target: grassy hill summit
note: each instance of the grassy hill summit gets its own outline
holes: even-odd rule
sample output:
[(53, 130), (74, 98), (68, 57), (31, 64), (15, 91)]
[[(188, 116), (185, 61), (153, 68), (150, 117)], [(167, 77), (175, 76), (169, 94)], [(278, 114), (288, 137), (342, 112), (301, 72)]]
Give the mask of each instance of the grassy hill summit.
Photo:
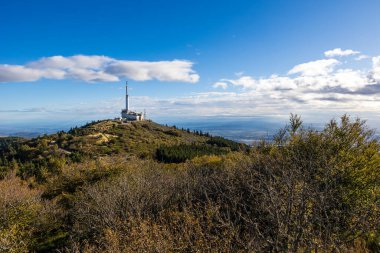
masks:
[(0, 159), (2, 171), (6, 172), (7, 165), (17, 166), (19, 175), (25, 178), (33, 176), (40, 180), (44, 180), (48, 177), (42, 173), (56, 173), (64, 165), (70, 163), (79, 163), (86, 160), (112, 156), (122, 156), (130, 158), (153, 159), (168, 163), (172, 162), (176, 163), (185, 161), (201, 155), (214, 154), (224, 154), (231, 151), (248, 150), (248, 146), (219, 137), (213, 137), (206, 133), (182, 129), (178, 129), (174, 126), (170, 127), (158, 124), (151, 121), (135, 121), (126, 123), (116, 120), (104, 120), (90, 123), (80, 127), (75, 127), (66, 132), (62, 131), (51, 135), (45, 135), (34, 139), (12, 138), (14, 137), (0, 139), (1, 154)]
[(343, 116), (339, 121), (332, 120), (320, 131), (304, 128), (300, 116), (291, 115), (289, 124), (279, 131), (271, 143), (263, 141), (250, 146), (197, 131), (160, 125), (151, 121), (122, 122), (115, 120), (102, 120), (53, 134), (31, 139), (9, 137), (0, 139), (0, 252), (305, 252), (329, 251), (376, 252), (380, 251), (380, 144), (364, 121)]

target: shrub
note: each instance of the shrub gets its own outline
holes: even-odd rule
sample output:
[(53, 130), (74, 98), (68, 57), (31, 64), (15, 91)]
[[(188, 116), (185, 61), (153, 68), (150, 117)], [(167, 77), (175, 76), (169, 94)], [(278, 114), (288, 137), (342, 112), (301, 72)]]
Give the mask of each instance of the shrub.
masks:
[(40, 199), (41, 192), (37, 190), (29, 189), (27, 185), (19, 179), (12, 176), (0, 182), (0, 252), (29, 252), (37, 250), (42, 251), (60, 247), (66, 238), (66, 233), (60, 231), (61, 221), (59, 211), (53, 204)]
[(217, 155), (226, 154), (228, 150), (220, 148), (203, 144), (190, 144), (192, 145), (184, 144), (169, 146), (163, 146), (159, 147), (156, 151), (155, 157), (157, 161), (168, 163), (179, 163), (184, 162), (193, 158), (205, 155)]
[(85, 242), (93, 252), (109, 251), (120, 252), (132, 252), (138, 250), (150, 252), (208, 252), (214, 250), (218, 252), (263, 252), (344, 251), (378, 249), (377, 235), (380, 223), (379, 204), (380, 177), (379, 142), (372, 137), (372, 132), (365, 128), (364, 122), (343, 117), (340, 123), (331, 121), (322, 132), (303, 128), (299, 118), (293, 118), (279, 141), (282, 145), (266, 144), (265, 152), (258, 148), (249, 155), (242, 153), (229, 153), (218, 159), (198, 158), (165, 170), (166, 165), (150, 162), (140, 163), (133, 168), (124, 170), (121, 176), (84, 188), (78, 197), (73, 210), (74, 224), (72, 237), (77, 239), (75, 246)]
[(245, 151), (249, 149), (249, 148), (250, 147), (245, 144), (240, 143), (220, 137), (216, 136), (218, 137), (211, 137), (207, 142), (207, 144), (219, 146), (217, 147), (225, 147), (229, 148), (233, 151)]

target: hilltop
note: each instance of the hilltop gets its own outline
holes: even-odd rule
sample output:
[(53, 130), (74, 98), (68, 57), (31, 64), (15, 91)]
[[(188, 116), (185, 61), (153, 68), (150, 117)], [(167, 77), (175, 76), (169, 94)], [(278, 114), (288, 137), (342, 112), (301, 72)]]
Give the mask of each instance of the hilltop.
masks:
[(151, 121), (138, 121), (125, 123), (115, 120), (104, 120), (90, 123), (80, 127), (75, 127), (66, 132), (62, 131), (55, 134), (46, 135), (31, 139), (15, 137), (0, 138), (0, 168), (4, 168), (10, 164), (18, 167), (19, 174), (24, 178), (33, 176), (40, 180), (46, 180), (46, 174), (58, 172), (67, 163), (79, 163), (89, 159), (95, 159), (103, 157), (122, 156), (130, 158), (135, 157), (141, 159), (159, 159), (163, 161), (168, 161), (179, 162), (183, 162), (194, 157), (204, 154), (220, 154), (239, 150), (248, 149), (248, 146), (219, 137), (213, 137), (206, 133), (182, 129), (178, 129), (174, 126), (170, 127), (158, 124)]
[(44, 141), (51, 144), (57, 144), (59, 148), (72, 152), (78, 152), (90, 156), (97, 156), (117, 154), (122, 154), (135, 155), (141, 157), (152, 155), (156, 148), (162, 145), (172, 145), (184, 143), (205, 143), (208, 138), (198, 134), (181, 130), (171, 127), (160, 125), (151, 121), (139, 121), (124, 123), (114, 120), (106, 120), (87, 124), (81, 127), (72, 128), (67, 132), (60, 132), (56, 134), (42, 137), (34, 140), (40, 141)]

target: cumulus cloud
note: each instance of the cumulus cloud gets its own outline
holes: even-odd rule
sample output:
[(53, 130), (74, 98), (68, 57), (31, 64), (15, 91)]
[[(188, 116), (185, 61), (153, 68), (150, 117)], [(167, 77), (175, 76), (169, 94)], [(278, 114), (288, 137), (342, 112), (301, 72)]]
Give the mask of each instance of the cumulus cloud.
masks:
[(219, 88), (226, 89), (228, 88), (228, 84), (225, 82), (217, 82), (213, 84), (214, 89), (215, 88)]
[(329, 50), (323, 53), (327, 57), (346, 56), (355, 55), (360, 53), (359, 51), (355, 51), (351, 49), (343, 50), (340, 48), (334, 48), (336, 49)]
[(157, 80), (162, 81), (173, 81), (194, 83), (199, 81), (199, 76), (193, 69), (193, 62), (185, 60), (159, 61), (154, 62), (142, 61), (134, 61), (120, 60), (104, 56), (93, 55), (89, 56), (83, 55), (75, 55), (69, 57), (59, 56), (45, 57), (36, 61), (30, 62), (24, 65), (12, 65), (4, 64), (0, 65), (0, 82), (30, 82), (42, 79), (75, 79), (90, 82), (113, 82), (118, 81), (122, 78), (126, 78), (138, 81)]
[(252, 89), (256, 87), (256, 80), (254, 79), (250, 76), (242, 76), (237, 79), (221, 79), (220, 81), (224, 82), (228, 82), (236, 86), (242, 86), (243, 88)]
[(230, 79), (221, 79), (217, 82), (224, 82), (230, 87), (235, 87), (236, 94), (232, 97), (227, 98), (227, 93), (223, 97), (217, 96), (223, 101), (231, 106), (240, 107), (242, 113), (258, 113), (262, 112), (274, 114), (283, 112), (300, 111), (305, 111), (308, 115), (311, 111), (336, 112), (350, 112), (359, 111), (376, 112), (380, 106), (380, 56), (372, 57), (372, 66), (361, 69), (353, 68), (349, 61), (341, 62), (336, 59), (323, 59), (299, 64), (290, 69), (285, 75), (272, 75), (265, 77), (257, 78), (247, 75), (240, 76)]
[(380, 83), (380, 56), (376, 56), (378, 57), (374, 57), (372, 58), (373, 68), (373, 77), (376, 82)]
[(199, 80), (199, 75), (195, 73), (192, 69), (193, 63), (189, 61), (177, 60), (172, 61), (145, 62), (133, 61), (118, 61), (110, 63), (106, 68), (106, 72), (117, 76), (130, 78), (134, 80), (141, 81), (156, 79), (160, 81), (181, 81), (194, 83)]
[(340, 63), (338, 60), (334, 59), (321, 59), (323, 60), (318, 60), (305, 63), (294, 66), (288, 73), (289, 74), (300, 74), (303, 76), (310, 76), (325, 75), (333, 71), (335, 66)]
[(370, 58), (368, 55), (362, 54), (360, 55), (355, 58), (355, 60), (359, 61)]
[(3, 64), (5, 65), (0, 65), (0, 80), (11, 82), (33, 81), (35, 81), (39, 79), (42, 73), (39, 71), (31, 70), (33, 69), (28, 69), (23, 66), (17, 65), (11, 65)]

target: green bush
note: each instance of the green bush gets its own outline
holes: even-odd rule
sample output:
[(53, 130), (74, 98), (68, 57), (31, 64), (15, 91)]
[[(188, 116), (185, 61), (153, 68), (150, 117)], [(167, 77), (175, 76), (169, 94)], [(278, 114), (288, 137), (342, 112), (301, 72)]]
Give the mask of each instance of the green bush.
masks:
[(41, 200), (41, 192), (35, 189), (31, 189), (23, 182), (19, 179), (12, 176), (0, 181), (0, 252), (47, 252), (62, 247), (67, 239), (67, 233), (61, 230), (62, 220), (62, 215), (57, 207), (52, 203)]
[(212, 146), (207, 145), (195, 144), (187, 145), (189, 144), (179, 144), (181, 145), (169, 146), (163, 146), (159, 147), (156, 151), (155, 157), (157, 161), (168, 163), (181, 163), (199, 156), (208, 155), (217, 155), (226, 154), (227, 150), (220, 148)]
[(233, 151), (245, 151), (249, 149), (249, 146), (248, 146), (244, 144), (240, 143), (220, 137), (216, 136), (218, 137), (211, 137), (206, 143), (211, 145), (215, 145), (219, 147), (227, 147), (231, 149)]

